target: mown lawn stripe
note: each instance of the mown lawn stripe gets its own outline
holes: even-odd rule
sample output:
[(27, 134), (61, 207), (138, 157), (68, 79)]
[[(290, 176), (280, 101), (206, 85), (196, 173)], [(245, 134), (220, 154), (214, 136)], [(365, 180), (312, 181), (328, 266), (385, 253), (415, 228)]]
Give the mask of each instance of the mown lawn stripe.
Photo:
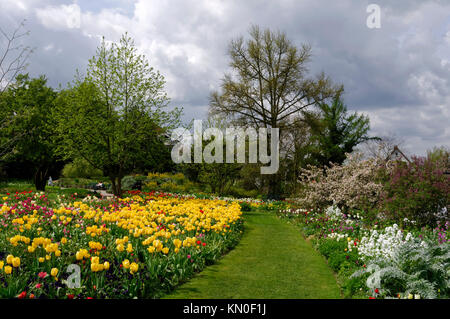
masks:
[(340, 291), (332, 272), (321, 255), (312, 248), (295, 227), (280, 220), (270, 213), (261, 211), (245, 212), (245, 233), (239, 244), (230, 252), (215, 264), (208, 267), (189, 281), (164, 298), (195, 299), (199, 298), (216, 299), (226, 298), (257, 299), (328, 299), (341, 298)]

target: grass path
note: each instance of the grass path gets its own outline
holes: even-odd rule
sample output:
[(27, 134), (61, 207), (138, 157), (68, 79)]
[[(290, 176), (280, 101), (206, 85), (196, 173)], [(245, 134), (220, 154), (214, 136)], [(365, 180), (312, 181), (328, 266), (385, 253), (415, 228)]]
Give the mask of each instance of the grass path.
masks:
[(165, 296), (165, 298), (194, 299), (198, 298), (213, 299), (227, 299), (231, 298), (252, 299), (304, 299), (315, 298), (320, 299), (341, 298), (340, 291), (332, 272), (321, 255), (313, 249), (309, 243), (305, 241), (297, 228), (282, 221), (272, 214), (265, 212), (254, 211), (245, 214), (245, 233), (239, 244), (230, 252), (215, 264), (210, 266), (186, 283), (177, 288), (172, 294)]

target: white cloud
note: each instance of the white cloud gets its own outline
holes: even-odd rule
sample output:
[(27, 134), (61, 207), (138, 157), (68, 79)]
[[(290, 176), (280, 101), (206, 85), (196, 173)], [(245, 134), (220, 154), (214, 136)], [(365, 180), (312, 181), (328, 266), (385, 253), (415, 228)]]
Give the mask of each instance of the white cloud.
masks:
[(46, 27), (50, 29), (60, 30), (63, 29), (79, 29), (81, 24), (81, 11), (80, 7), (76, 4), (69, 4), (71, 5), (48, 6), (41, 8), (36, 8), (36, 15), (42, 24)]

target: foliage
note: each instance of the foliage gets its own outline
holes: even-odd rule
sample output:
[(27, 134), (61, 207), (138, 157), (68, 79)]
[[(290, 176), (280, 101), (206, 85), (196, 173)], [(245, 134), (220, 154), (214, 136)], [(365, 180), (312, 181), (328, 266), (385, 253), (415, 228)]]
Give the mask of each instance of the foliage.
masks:
[(12, 104), (10, 100), (5, 104), (4, 98), (8, 99), (12, 92), (7, 92), (15, 83), (20, 74), (24, 72), (27, 66), (27, 61), (33, 50), (28, 46), (23, 45), (22, 40), (24, 36), (29, 35), (29, 31), (25, 32), (22, 30), (25, 24), (25, 20), (10, 33), (4, 30), (0, 27), (0, 115), (0, 159), (2, 160), (14, 151), (17, 142), (25, 137), (27, 131), (23, 130), (17, 129), (16, 125), (18, 120), (20, 121), (22, 117), (27, 115), (27, 109), (23, 107), (17, 107), (16, 103)]
[(132, 39), (126, 34), (120, 39), (120, 43), (109, 46), (103, 41), (96, 54), (89, 62), (85, 79), (75, 78), (74, 86), (61, 93), (58, 102), (58, 111), (55, 115), (58, 120), (58, 131), (61, 142), (61, 152), (68, 157), (82, 157), (94, 167), (102, 170), (104, 175), (110, 178), (114, 194), (121, 196), (121, 179), (138, 166), (161, 160), (153, 157), (167, 152), (164, 142), (164, 134), (168, 128), (178, 123), (181, 110), (164, 111), (170, 101), (163, 90), (165, 82), (161, 74), (150, 67), (144, 56), (139, 55)]
[(62, 176), (69, 178), (85, 178), (89, 179), (94, 178), (99, 178), (103, 177), (102, 171), (93, 167), (85, 160), (81, 158), (77, 158), (72, 162), (65, 165), (62, 171)]
[(251, 205), (249, 203), (245, 202), (241, 202), (239, 203), (241, 207), (241, 211), (246, 212), (251, 211), (252, 209)]
[(47, 79), (43, 76), (38, 78), (32, 79), (27, 75), (18, 75), (14, 85), (10, 85), (0, 100), (0, 109), (4, 118), (14, 114), (19, 114), (2, 132), (3, 138), (12, 139), (17, 136), (17, 132), (21, 132), (20, 138), (16, 139), (13, 149), (9, 154), (12, 159), (19, 159), (22, 161), (27, 161), (33, 168), (33, 177), (36, 189), (41, 190), (45, 189), (49, 171), (54, 163), (58, 160), (55, 152), (56, 146), (53, 142), (54, 130), (54, 122), (50, 115), (53, 109), (56, 93), (51, 88), (47, 86)]
[(149, 173), (143, 182), (144, 187), (143, 189), (150, 191), (160, 190), (168, 192), (177, 193), (192, 193), (198, 191), (202, 189), (200, 185), (196, 183), (191, 182), (183, 173), (174, 173), (176, 174), (168, 173)]
[(439, 220), (449, 220), (449, 213), (448, 209), (450, 201), (450, 176), (443, 173), (448, 169), (448, 153), (443, 156), (432, 156), (430, 153), (426, 158), (414, 157), (410, 163), (401, 162), (399, 161), (394, 163), (392, 168), (386, 172), (387, 177), (384, 186), (382, 209), (385, 215), (390, 219), (402, 224), (405, 218), (417, 222), (417, 226), (436, 225)]
[[(375, 296), (395, 298), (424, 298), (429, 299), (450, 297), (450, 243), (440, 244), (427, 243), (427, 245), (423, 245), (423, 241), (415, 240), (403, 244), (395, 248), (395, 252), (392, 258), (375, 258), (368, 264), (366, 270), (356, 272), (352, 277), (357, 277), (369, 273), (366, 283), (367, 287)], [(379, 293), (374, 293), (375, 289), (378, 289)]]
[(339, 95), (333, 99), (331, 106), (324, 103), (319, 103), (318, 107), (320, 111), (320, 115), (318, 119), (307, 112), (304, 112), (305, 119), (304, 120), (309, 126), (311, 130), (311, 144), (309, 147), (309, 153), (312, 161), (316, 162), (318, 166), (330, 165), (330, 163), (338, 164), (342, 164), (346, 158), (346, 153), (351, 153), (356, 146), (361, 143), (371, 139), (367, 134), (370, 128), (369, 123), (369, 117), (362, 115), (358, 115), (357, 113), (349, 114)]

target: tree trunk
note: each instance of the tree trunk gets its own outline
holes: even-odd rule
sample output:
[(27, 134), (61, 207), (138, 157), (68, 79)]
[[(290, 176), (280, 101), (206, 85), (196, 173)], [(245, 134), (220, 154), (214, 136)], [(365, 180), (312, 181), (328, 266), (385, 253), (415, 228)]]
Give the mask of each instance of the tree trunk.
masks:
[(116, 176), (110, 176), (110, 180), (112, 184), (112, 189), (114, 196), (121, 197), (122, 195), (121, 182), (121, 178)]
[(38, 167), (35, 173), (34, 180), (35, 187), (37, 191), (45, 191), (46, 184), (46, 180), (48, 169), (49, 168), (42, 167)]
[(268, 199), (276, 200), (280, 200), (281, 198), (281, 181), (280, 177), (278, 173), (274, 174), (271, 174), (268, 178), (268, 196), (267, 194)]

